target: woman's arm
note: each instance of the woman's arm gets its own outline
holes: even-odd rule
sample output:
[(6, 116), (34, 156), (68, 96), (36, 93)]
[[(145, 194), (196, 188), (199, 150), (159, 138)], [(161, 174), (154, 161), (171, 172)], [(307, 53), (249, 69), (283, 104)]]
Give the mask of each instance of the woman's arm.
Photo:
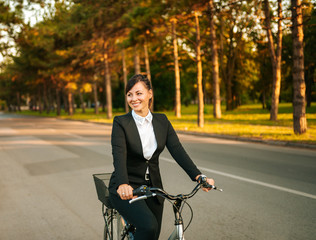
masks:
[(115, 174), (115, 178), (116, 186), (118, 186), (122, 184), (127, 184), (129, 183), (127, 170), (127, 163), (126, 165), (127, 157), (127, 150), (125, 133), (123, 128), (121, 125), (118, 117), (114, 117), (111, 138), (112, 152), (113, 158), (113, 162)]
[[(200, 170), (198, 169), (192, 160), (186, 152), (179, 140), (179, 139), (172, 125), (168, 119), (168, 132), (167, 141), (166, 145), (169, 151), (178, 164), (182, 167), (191, 178), (193, 180), (197, 181), (201, 174)], [(211, 178), (207, 178), (207, 180), (208, 184), (213, 185), (215, 184), (214, 180)], [(207, 192), (212, 189), (205, 188), (202, 188), (202, 190)]]
[(167, 120), (167, 126), (168, 130), (167, 137), (166, 145), (169, 151), (172, 156), (176, 161), (185, 171), (190, 177), (193, 181), (195, 181), (197, 176), (201, 174), (200, 170), (199, 170), (186, 152), (179, 140), (179, 139), (173, 127), (168, 119)]
[(133, 198), (133, 188), (129, 184), (126, 160), (127, 162), (127, 151), (125, 131), (120, 123), (119, 118), (115, 117), (113, 121), (112, 134), (111, 139), (113, 159), (114, 169), (116, 174), (115, 179), (117, 188), (117, 192), (122, 200), (127, 200)]

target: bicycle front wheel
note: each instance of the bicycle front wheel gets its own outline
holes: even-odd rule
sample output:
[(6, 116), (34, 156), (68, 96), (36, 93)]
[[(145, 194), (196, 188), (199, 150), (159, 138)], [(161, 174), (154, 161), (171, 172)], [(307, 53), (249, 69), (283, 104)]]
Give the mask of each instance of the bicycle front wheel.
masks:
[(133, 239), (131, 235), (127, 232), (125, 220), (123, 218), (116, 210), (112, 210), (111, 214), (109, 214), (108, 218), (107, 218), (104, 230), (104, 240), (131, 240)]

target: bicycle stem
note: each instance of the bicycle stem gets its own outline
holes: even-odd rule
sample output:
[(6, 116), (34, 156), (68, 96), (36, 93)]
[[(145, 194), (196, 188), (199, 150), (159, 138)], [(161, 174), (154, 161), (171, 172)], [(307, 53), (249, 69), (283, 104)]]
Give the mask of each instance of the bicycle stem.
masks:
[(182, 225), (183, 223), (183, 221), (181, 215), (179, 211), (182, 204), (183, 199), (182, 201), (182, 199), (180, 199), (176, 200), (173, 204), (173, 209), (175, 217), (175, 225)]

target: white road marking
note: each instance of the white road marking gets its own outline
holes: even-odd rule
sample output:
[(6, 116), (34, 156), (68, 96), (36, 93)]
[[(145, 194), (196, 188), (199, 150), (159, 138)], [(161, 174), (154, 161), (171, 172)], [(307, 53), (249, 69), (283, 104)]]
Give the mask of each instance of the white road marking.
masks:
[(76, 138), (81, 139), (85, 138), (84, 137), (74, 134), (67, 132), (63, 132), (62, 134), (70, 136)]
[(13, 135), (19, 133), (17, 131), (11, 128), (0, 128), (0, 135)]
[[(219, 171), (203, 167), (197, 166), (199, 169), (205, 171), (223, 176), (250, 183), (260, 185), (266, 187), (272, 188), (278, 190), (294, 194), (310, 198), (315, 199), (316, 199), (316, 195), (311, 194), (295, 190), (287, 188), (272, 184), (266, 183), (264, 182), (251, 179), (235, 175)], [(175, 160), (163, 157), (160, 157), (161, 160), (172, 163), (176, 164)]]

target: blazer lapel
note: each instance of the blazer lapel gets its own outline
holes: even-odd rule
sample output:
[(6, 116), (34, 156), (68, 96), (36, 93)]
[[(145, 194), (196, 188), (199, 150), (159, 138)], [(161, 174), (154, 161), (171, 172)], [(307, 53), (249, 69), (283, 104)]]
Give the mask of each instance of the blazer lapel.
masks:
[(131, 146), (132, 144), (132, 149), (137, 153), (142, 156), (143, 156), (143, 152), (141, 140), (136, 124), (130, 111), (128, 114), (129, 117), (128, 118), (127, 130), (129, 134), (131, 137), (132, 141), (130, 141)]
[(157, 144), (157, 148), (154, 154), (156, 153), (158, 149), (164, 148), (163, 143), (163, 130), (162, 132), (163, 127), (157, 119), (157, 118), (154, 113), (153, 115), (153, 119), (152, 122), (155, 136), (156, 138)]

